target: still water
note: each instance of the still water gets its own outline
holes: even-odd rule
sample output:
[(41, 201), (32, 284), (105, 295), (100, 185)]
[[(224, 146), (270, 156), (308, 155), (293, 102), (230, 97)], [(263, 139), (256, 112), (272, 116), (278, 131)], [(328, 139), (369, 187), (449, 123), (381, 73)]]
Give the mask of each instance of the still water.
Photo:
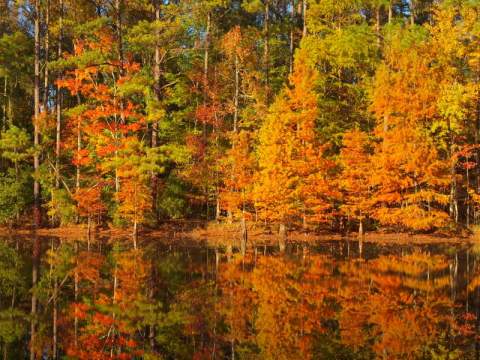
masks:
[[(244, 258), (239, 253), (227, 254), (224, 249), (185, 243), (167, 245), (160, 239), (144, 239), (135, 251), (129, 241), (102, 239), (89, 241), (46, 238), (9, 238), (0, 240), (0, 359), (28, 359), (32, 348), (37, 359), (344, 359), (478, 359), (480, 355), (479, 331), (480, 319), (480, 246), (463, 244), (406, 245), (364, 243), (361, 255), (356, 241), (334, 241), (308, 246), (290, 244), (285, 253), (279, 253), (276, 248), (260, 246), (249, 250)], [(32, 289), (32, 275), (38, 279)], [(37, 310), (32, 314), (32, 298)]]

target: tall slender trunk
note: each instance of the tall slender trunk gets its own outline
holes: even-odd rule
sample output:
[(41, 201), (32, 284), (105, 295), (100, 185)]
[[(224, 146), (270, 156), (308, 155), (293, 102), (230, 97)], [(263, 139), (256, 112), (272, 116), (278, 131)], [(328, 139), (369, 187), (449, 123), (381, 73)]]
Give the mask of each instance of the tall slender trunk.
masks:
[[(40, 210), (40, 185), (37, 177), (40, 163), (38, 150), (39, 142), (39, 132), (40, 88), (40, 5), (39, 0), (35, 0), (34, 17), (34, 144), (36, 148), (34, 155), (34, 170), (35, 174), (34, 181), (34, 222), (35, 232), (33, 240), (32, 255), (32, 288), (35, 289), (38, 279), (38, 274), (40, 250), (40, 244), (35, 230), (40, 226), (41, 219)], [(31, 313), (30, 336), (30, 359), (33, 360), (36, 358), (35, 353), (36, 331), (37, 302), (36, 291), (33, 291), (31, 298)]]
[(50, 1), (46, 0), (45, 7), (45, 22), (44, 55), (44, 81), (43, 98), (43, 102), (42, 100), (44, 111), (48, 112), (49, 90), (49, 71), (48, 67), (49, 57), (49, 32), (50, 10)]
[(244, 255), (245, 257), (248, 238), (247, 228), (246, 223), (245, 217), (242, 217), (241, 222), (241, 253), (243, 257)]
[[(205, 107), (207, 102), (208, 88), (208, 83), (209, 61), (209, 55), (210, 39), (211, 17), (210, 11), (207, 15), (206, 29), (205, 33), (204, 56), (203, 80), (203, 104)], [(203, 134), (205, 140), (207, 135), (206, 128), (206, 124), (204, 121), (203, 126)]]
[(294, 52), (294, 36), (296, 24), (295, 2), (296, 1), (292, 0), (291, 0), (291, 24), (289, 42), (289, 73), (292, 74), (293, 72)]
[(303, 26), (302, 37), (305, 37), (307, 34), (307, 0), (303, 0), (303, 11), (302, 9), (303, 17)]
[(415, 9), (416, 3), (415, 5), (415, 0), (410, 0), (410, 22), (412, 26), (415, 24)]
[(239, 76), (240, 70), (239, 61), (237, 53), (235, 53), (235, 79), (234, 100), (234, 117), (233, 122), (234, 120), (233, 129), (234, 133), (237, 133), (238, 125), (239, 100), (239, 83), (240, 79)]
[[(82, 148), (81, 137), (81, 119), (82, 118), (78, 117), (77, 122), (77, 160), (80, 160), (80, 153)], [(77, 161), (76, 168), (76, 188), (77, 192), (79, 191), (80, 187), (80, 178), (81, 172), (80, 165), (80, 161)]]
[(364, 234), (363, 221), (363, 219), (360, 219), (359, 221), (359, 225), (358, 236), (359, 238), (363, 238)]
[[(204, 53), (203, 86), (203, 103), (204, 109), (207, 105), (208, 85), (209, 60), (210, 35), (211, 21), (211, 14), (210, 11), (207, 15), (206, 29), (205, 36)], [(209, 186), (210, 185), (206, 184), (205, 189), (205, 197), (206, 215), (206, 219), (208, 222), (209, 212)], [(207, 128), (205, 120), (203, 123), (203, 140), (206, 146), (207, 140)]]
[(381, 36), (380, 29), (381, 31), (380, 14), (380, 6), (377, 6), (376, 11), (376, 15), (375, 30), (377, 38), (377, 45), (379, 49), (381, 46)]
[(453, 133), (451, 127), (450, 121), (447, 121), (447, 127), (449, 136), (448, 141), (448, 148), (449, 158), (451, 162), (450, 169), (450, 176), (451, 180), (450, 189), (450, 196), (449, 213), (456, 223), (458, 222), (458, 202), (457, 195), (456, 172), (456, 161), (453, 155), (453, 143), (454, 145)]
[(391, 24), (393, 16), (393, 0), (391, 0), (389, 1), (388, 10), (388, 24)]
[[(55, 188), (58, 189), (60, 188), (60, 171), (61, 133), (61, 103), (62, 99), (61, 92), (61, 88), (57, 85), (56, 92), (56, 135), (55, 158)], [(63, 28), (63, 0), (59, 0), (59, 32), (58, 41), (57, 56), (59, 60), (62, 55)], [(62, 79), (62, 74), (58, 74), (58, 79)]]
[(124, 70), (124, 62), (123, 39), (123, 29), (122, 18), (123, 4), (123, 0), (115, 0), (115, 23), (117, 39), (117, 45), (118, 57), (120, 68), (120, 74), (122, 77)]
[(33, 187), (34, 197), (34, 225), (37, 229), (41, 223), (40, 200), (40, 184), (38, 180), (38, 173), (40, 165), (40, 156), (38, 148), (40, 144), (40, 130), (39, 126), (40, 106), (40, 4), (39, 0), (35, 0), (34, 29), (34, 144), (35, 148), (34, 157), (34, 183)]
[(269, 39), (270, 33), (269, 35), (270, 4), (270, 0), (265, 0), (264, 19), (264, 59), (265, 85), (265, 97), (267, 105), (270, 101), (269, 79), (270, 73), (269, 75), (270, 70), (269, 65), (270, 58), (269, 49)]
[(281, 223), (279, 227), (278, 242), (279, 240), (279, 249), (281, 253), (285, 252), (286, 246), (286, 240), (287, 236), (286, 232), (286, 228), (285, 224)]
[(2, 105), (3, 117), (3, 122), (2, 124), (3, 130), (4, 132), (7, 128), (7, 110), (8, 98), (7, 87), (8, 81), (8, 77), (9, 76), (5, 75), (4, 80), (3, 103)]
[[(160, 13), (161, 9), (160, 0), (154, 0), (155, 14), (155, 20), (157, 23), (155, 29), (156, 38), (155, 41), (155, 53), (154, 76), (154, 91), (156, 99), (160, 104), (161, 98), (161, 86), (160, 82), (161, 76), (161, 62), (160, 35), (158, 27), (158, 23), (160, 20)], [(158, 191), (158, 175), (154, 172), (152, 172), (151, 177), (152, 199), (152, 209), (155, 216), (156, 221), (158, 221), (157, 201)], [(158, 120), (155, 119), (152, 124), (151, 139), (151, 147), (154, 148), (158, 146)]]

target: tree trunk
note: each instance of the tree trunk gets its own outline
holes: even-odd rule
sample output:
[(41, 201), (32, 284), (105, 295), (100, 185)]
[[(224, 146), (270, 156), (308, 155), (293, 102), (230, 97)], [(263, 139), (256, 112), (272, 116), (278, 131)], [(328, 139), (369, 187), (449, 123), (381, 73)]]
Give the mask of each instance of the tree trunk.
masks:
[(40, 164), (40, 156), (38, 148), (40, 144), (40, 130), (39, 126), (40, 106), (40, 4), (39, 0), (35, 0), (34, 31), (34, 144), (35, 148), (34, 157), (34, 190), (33, 188), (34, 196), (34, 225), (37, 229), (41, 223), (40, 196), (40, 184), (38, 179), (38, 175)]
[(375, 30), (377, 38), (377, 45), (379, 49), (381, 46), (381, 34), (380, 32), (381, 28), (380, 19), (380, 6), (377, 6), (376, 11), (376, 15)]
[[(204, 56), (203, 82), (203, 103), (204, 109), (207, 105), (208, 89), (208, 83), (209, 61), (210, 34), (211, 22), (211, 15), (210, 11), (207, 15), (206, 29), (205, 33)], [(209, 187), (208, 183), (205, 187), (205, 196), (206, 218), (207, 222), (209, 218)], [(203, 121), (203, 140), (206, 146), (207, 140), (207, 128), (206, 123), (207, 122)]]
[(242, 217), (241, 224), (241, 252), (242, 256), (245, 256), (248, 237), (246, 222), (244, 217)]
[(410, 22), (412, 26), (415, 24), (415, 0), (410, 0)]
[(296, 22), (295, 1), (291, 0), (290, 7), (291, 5), (291, 24), (289, 42), (289, 74), (293, 73), (294, 51), (294, 36), (296, 24)]
[(138, 231), (138, 224), (136, 219), (134, 220), (133, 229), (133, 241), (135, 251), (137, 249)]
[[(80, 155), (82, 143), (81, 142), (81, 121), (80, 117), (78, 117), (77, 122), (77, 160), (80, 160)], [(79, 191), (80, 187), (80, 173), (81, 175), (80, 166), (80, 161), (77, 161), (76, 168), (76, 188), (77, 192)]]
[[(160, 0), (154, 0), (155, 14), (155, 19), (156, 23), (155, 32), (156, 37), (155, 42), (155, 53), (154, 76), (154, 91), (156, 99), (159, 105), (162, 97), (161, 94), (161, 60), (160, 35), (158, 25), (160, 18), (161, 7)], [(158, 193), (158, 175), (153, 171), (151, 175), (152, 199), (152, 210), (155, 216), (155, 220), (158, 221), (157, 199)], [(158, 147), (158, 120), (155, 119), (152, 124), (151, 140), (151, 144), (152, 148)]]
[[(209, 55), (210, 39), (211, 17), (210, 11), (207, 15), (207, 19), (205, 35), (204, 54), (204, 58), (203, 81), (203, 104), (205, 108), (207, 102), (208, 88), (208, 83), (209, 61)], [(203, 125), (203, 134), (205, 141), (207, 136), (206, 127), (206, 123), (204, 120)]]
[(265, 94), (266, 104), (269, 104), (270, 100), (269, 81), (269, 56), (270, 58), (269, 51), (269, 30), (270, 0), (265, 0), (264, 19), (264, 61), (265, 83)]
[(364, 234), (363, 221), (361, 218), (359, 221), (359, 225), (358, 236), (359, 238), (363, 238)]
[(392, 10), (393, 5), (392, 0), (390, 0), (388, 7), (388, 24), (391, 24), (393, 16), (393, 8)]
[(45, 23), (44, 56), (44, 80), (43, 101), (43, 105), (44, 111), (48, 112), (49, 90), (49, 71), (48, 67), (49, 59), (49, 33), (50, 1), (46, 0), (45, 9)]
[[(60, 155), (61, 147), (60, 149), (61, 141), (61, 103), (62, 99), (60, 87), (57, 86), (56, 93), (56, 136), (55, 159), (55, 165), (56, 169), (55, 178), (55, 188), (58, 189), (60, 188)], [(59, 60), (62, 55), (63, 28), (63, 0), (60, 0), (59, 5), (59, 30), (58, 45), (57, 54)], [(58, 79), (62, 78), (62, 74), (59, 74)]]
[(118, 58), (120, 65), (120, 75), (123, 76), (124, 64), (123, 41), (122, 17), (123, 5), (123, 0), (115, 0), (115, 23), (117, 39), (117, 44)]
[(239, 97), (239, 72), (240, 72), (238, 55), (236, 53), (235, 55), (235, 79), (234, 100), (234, 110), (233, 129), (234, 133), (237, 133), (238, 123), (238, 119)]
[(8, 79), (7, 75), (5, 75), (4, 79), (4, 83), (3, 102), (2, 106), (3, 114), (3, 121), (2, 128), (3, 126), (3, 131), (6, 131), (7, 129), (7, 112), (8, 96), (7, 89)]
[(307, 34), (307, 18), (306, 20), (307, 12), (307, 0), (303, 0), (303, 11), (302, 9), (303, 17), (303, 24), (302, 37), (305, 37)]
[(279, 248), (280, 252), (285, 252), (286, 246), (286, 240), (287, 236), (285, 224), (282, 223), (281, 225), (280, 223), (278, 236)]

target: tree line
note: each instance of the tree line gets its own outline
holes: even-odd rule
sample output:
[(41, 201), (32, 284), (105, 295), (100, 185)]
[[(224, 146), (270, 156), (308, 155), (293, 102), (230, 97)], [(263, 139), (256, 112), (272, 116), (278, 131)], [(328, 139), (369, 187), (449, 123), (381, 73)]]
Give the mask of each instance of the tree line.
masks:
[(465, 0), (178, 0), (126, 0), (104, 1), (41, 0), (18, 2), (7, 0), (0, 4), (0, 74), (1, 132), (0, 221), (11, 226), (21, 224), (30, 216), (34, 226), (61, 226), (80, 222), (130, 227), (135, 234), (141, 224), (152, 225), (163, 219), (196, 218), (231, 222), (244, 220), (312, 230), (324, 226), (342, 230), (377, 226), (414, 231), (428, 231), (477, 224), (479, 215), (480, 51), (479, 3)]

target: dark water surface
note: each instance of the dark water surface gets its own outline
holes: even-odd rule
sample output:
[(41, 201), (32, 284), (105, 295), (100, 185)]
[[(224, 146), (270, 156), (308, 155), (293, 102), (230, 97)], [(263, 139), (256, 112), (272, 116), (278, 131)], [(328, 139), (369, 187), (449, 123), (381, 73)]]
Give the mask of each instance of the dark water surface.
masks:
[[(77, 241), (46, 238), (10, 238), (0, 240), (0, 359), (21, 359), (30, 357), (30, 339), (33, 325), (33, 347), (37, 358), (100, 359), (478, 359), (480, 354), (479, 332), (480, 292), (480, 246), (463, 244), (407, 245), (379, 245), (365, 242), (360, 255), (357, 241), (334, 241), (313, 246), (290, 244), (283, 255), (272, 247), (250, 248), (245, 257), (235, 252), (231, 257), (222, 249), (196, 245), (165, 245), (159, 238), (140, 241), (140, 249), (134, 250), (130, 241), (86, 240)], [(32, 277), (39, 276), (32, 290)], [(32, 297), (37, 311), (32, 315)]]

